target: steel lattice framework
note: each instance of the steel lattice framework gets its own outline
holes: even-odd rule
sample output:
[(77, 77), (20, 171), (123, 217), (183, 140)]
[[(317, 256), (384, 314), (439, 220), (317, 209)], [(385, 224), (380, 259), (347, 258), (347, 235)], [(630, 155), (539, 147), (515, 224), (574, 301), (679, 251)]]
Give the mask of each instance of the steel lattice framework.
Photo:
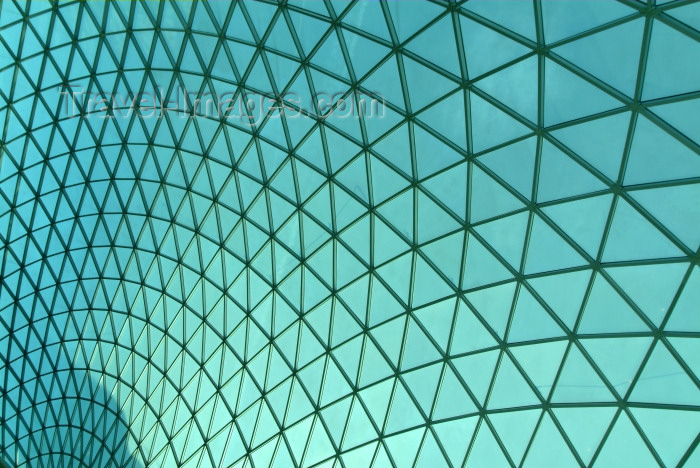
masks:
[[(700, 2), (471, 1), (455, 2), (286, 1), (282, 2), (50, 2), (5, 0), (0, 3), (0, 448), (10, 466), (235, 467), (648, 466), (700, 466)], [(157, 108), (186, 89), (195, 96), (271, 97), (281, 105), (261, 109), (253, 122), (225, 115), (185, 115), (173, 109), (148, 116), (124, 99), (151, 92)], [(102, 116), (78, 99), (76, 115), (66, 89), (122, 99)], [(381, 102), (376, 114), (343, 115), (344, 105), (359, 106), (363, 96)], [(315, 98), (321, 93), (343, 95), (327, 108)]]

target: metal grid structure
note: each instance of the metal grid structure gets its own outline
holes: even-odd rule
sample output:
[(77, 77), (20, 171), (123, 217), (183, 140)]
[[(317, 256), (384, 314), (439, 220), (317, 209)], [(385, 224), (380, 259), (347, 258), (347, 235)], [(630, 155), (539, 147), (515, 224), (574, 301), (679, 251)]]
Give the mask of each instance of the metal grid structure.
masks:
[[(234, 466), (238, 467), (295, 466), (668, 466), (700, 464), (700, 138), (700, 4), (695, 2), (368, 2), (24, 2), (0, 2), (0, 259), (0, 445), (6, 462), (14, 466)], [(253, 122), (225, 115), (185, 116), (171, 109), (149, 117), (122, 98), (153, 92), (156, 108), (185, 89), (199, 96), (298, 98), (260, 113)], [(78, 99), (76, 114), (65, 89), (81, 89), (88, 96), (120, 96), (125, 108), (109, 107), (107, 119)], [(342, 115), (343, 105), (360, 105), (361, 95), (379, 100), (381, 115)], [(317, 99), (320, 93), (344, 95), (325, 109)]]

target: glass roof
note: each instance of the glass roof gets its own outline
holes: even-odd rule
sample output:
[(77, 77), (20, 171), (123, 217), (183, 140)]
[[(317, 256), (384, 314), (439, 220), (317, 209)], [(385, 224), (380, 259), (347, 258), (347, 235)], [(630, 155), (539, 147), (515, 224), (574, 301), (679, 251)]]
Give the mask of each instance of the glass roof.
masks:
[(0, 449), (8, 466), (234, 467), (653, 466), (700, 465), (700, 3), (655, 1), (281, 2), (52, 2), (4, 0), (0, 7)]

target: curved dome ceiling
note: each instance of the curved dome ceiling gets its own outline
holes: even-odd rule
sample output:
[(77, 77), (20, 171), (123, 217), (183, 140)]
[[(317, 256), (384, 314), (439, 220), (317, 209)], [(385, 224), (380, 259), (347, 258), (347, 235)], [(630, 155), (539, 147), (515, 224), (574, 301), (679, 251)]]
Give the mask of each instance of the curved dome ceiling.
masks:
[(0, 184), (0, 448), (10, 466), (286, 467), (599, 466), (700, 466), (700, 126), (700, 27), (698, 3), (578, 2), (245, 2), (1, 2), (0, 6), (0, 121), (2, 125)]

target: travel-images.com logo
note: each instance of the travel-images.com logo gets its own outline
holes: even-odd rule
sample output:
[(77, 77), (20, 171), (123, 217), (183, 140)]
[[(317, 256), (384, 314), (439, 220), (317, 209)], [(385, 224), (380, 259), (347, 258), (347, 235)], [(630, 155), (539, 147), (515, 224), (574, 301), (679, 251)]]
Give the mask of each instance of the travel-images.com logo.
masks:
[(81, 86), (65, 85), (59, 88), (64, 114), (67, 118), (95, 116), (99, 118), (131, 118), (135, 112), (140, 118), (161, 118), (167, 113), (176, 114), (180, 118), (205, 117), (215, 119), (235, 119), (246, 125), (256, 125), (266, 118), (310, 116), (318, 118), (327, 118), (331, 116), (339, 118), (382, 118), (385, 113), (385, 103), (383, 97), (358, 92), (352, 93), (335, 93), (319, 92), (314, 95), (305, 97), (293, 92), (288, 92), (281, 96), (273, 96), (238, 90), (221, 94), (192, 92), (177, 86), (166, 96), (162, 88), (158, 87), (151, 92), (142, 92), (131, 94), (92, 92), (84, 91)]

